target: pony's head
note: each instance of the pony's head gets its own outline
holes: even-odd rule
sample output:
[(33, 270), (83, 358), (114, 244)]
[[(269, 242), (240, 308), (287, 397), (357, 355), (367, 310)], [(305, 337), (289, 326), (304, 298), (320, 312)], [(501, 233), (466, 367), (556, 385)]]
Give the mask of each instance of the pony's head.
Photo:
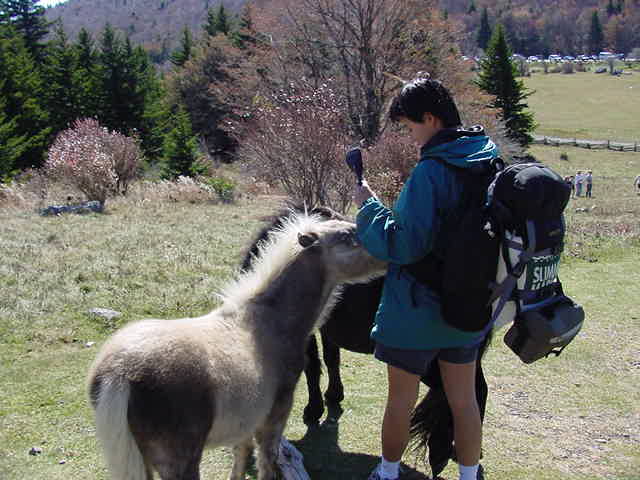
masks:
[(341, 220), (326, 220), (326, 221), (306, 223), (298, 234), (298, 242), (304, 249), (321, 255), (330, 275), (338, 283), (355, 283), (367, 281), (383, 273), (387, 266), (386, 262), (377, 259), (369, 254), (358, 241), (356, 234), (356, 224)]

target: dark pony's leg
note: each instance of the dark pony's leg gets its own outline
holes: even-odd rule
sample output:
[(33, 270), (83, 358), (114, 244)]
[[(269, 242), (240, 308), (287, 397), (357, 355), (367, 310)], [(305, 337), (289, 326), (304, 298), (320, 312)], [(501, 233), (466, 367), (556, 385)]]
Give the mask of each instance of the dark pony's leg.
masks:
[(328, 338), (328, 337), (321, 329), (321, 334), (324, 362), (327, 368), (329, 379), (328, 386), (324, 396), (327, 403), (337, 407), (344, 398), (344, 390), (340, 375), (340, 348)]
[(307, 345), (305, 370), (304, 368), (308, 391), (308, 402), (303, 413), (303, 419), (306, 425), (310, 425), (317, 424), (322, 416), (324, 411), (324, 404), (320, 387), (321, 365), (319, 355), (318, 347), (315, 335), (311, 335)]

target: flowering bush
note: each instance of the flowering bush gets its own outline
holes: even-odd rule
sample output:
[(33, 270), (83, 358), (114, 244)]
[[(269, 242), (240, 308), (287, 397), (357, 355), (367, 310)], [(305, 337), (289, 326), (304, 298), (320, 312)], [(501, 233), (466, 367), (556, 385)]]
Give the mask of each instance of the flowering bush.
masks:
[(73, 127), (60, 133), (49, 150), (45, 168), (48, 175), (56, 179), (61, 179), (69, 183), (85, 195), (88, 200), (94, 200), (104, 204), (108, 196), (116, 193), (125, 194), (129, 184), (135, 176), (137, 165), (142, 155), (135, 139), (123, 135), (114, 131), (110, 132), (95, 119), (88, 118), (76, 120)]
[(304, 203), (310, 208), (320, 204), (344, 213), (350, 204), (354, 177), (344, 164), (344, 156), (351, 142), (348, 126), (343, 113), (345, 109), (341, 99), (328, 82), (316, 87), (303, 80), (296, 84), (291, 84), (288, 89), (261, 100), (242, 141), (240, 155), (257, 178), (272, 185), (277, 185), (296, 202)]

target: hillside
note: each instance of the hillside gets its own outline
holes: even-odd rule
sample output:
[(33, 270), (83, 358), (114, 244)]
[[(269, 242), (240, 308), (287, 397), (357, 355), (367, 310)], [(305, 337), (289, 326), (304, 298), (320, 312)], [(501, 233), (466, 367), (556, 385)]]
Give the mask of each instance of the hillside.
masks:
[[(69, 0), (46, 10), (46, 17), (52, 21), (60, 18), (70, 39), (75, 40), (79, 31), (84, 27), (95, 36), (108, 22), (116, 29), (129, 36), (132, 42), (143, 45), (150, 50), (160, 51), (174, 48), (181, 31), (186, 25), (196, 36), (202, 29), (202, 25), (206, 20), (207, 11), (211, 8), (218, 9), (220, 0)], [(224, 8), (237, 14), (246, 0), (223, 0)]]
[[(594, 10), (598, 12), (604, 38), (599, 46), (590, 49), (606, 48), (622, 53), (627, 53), (640, 45), (640, 0), (438, 0), (441, 8), (449, 18), (460, 25), (461, 34), (459, 40), (463, 52), (470, 55), (478, 54), (476, 38), (482, 11), (486, 6), (490, 24), (501, 23), (506, 27), (513, 50), (527, 55), (558, 53), (565, 55), (575, 55), (589, 52), (588, 37)], [(217, 9), (221, 1), (226, 9), (237, 14), (248, 0), (68, 0), (63, 3), (48, 9), (45, 14), (50, 21), (60, 18), (70, 38), (74, 40), (82, 26), (94, 34), (102, 30), (107, 22), (120, 31), (129, 36), (134, 43), (142, 45), (162, 58), (177, 45), (180, 32), (187, 25), (196, 36), (201, 30), (209, 8)], [(261, 0), (258, 5), (268, 4), (269, 0)]]

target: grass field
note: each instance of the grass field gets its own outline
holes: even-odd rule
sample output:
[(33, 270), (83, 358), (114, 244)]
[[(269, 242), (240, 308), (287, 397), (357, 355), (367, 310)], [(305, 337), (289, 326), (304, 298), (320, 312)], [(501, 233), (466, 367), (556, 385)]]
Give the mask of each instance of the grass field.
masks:
[(631, 75), (613, 76), (606, 74), (595, 74), (591, 72), (570, 74), (550, 74), (536, 73), (524, 79), (525, 86), (536, 92), (526, 100), (538, 123), (537, 134), (567, 138), (640, 142), (640, 72), (635, 72)]
[[(174, 199), (155, 201), (134, 190), (128, 198), (111, 202), (105, 214), (43, 218), (30, 209), (0, 209), (0, 358), (0, 479), (6, 480), (41, 479), (54, 480), (107, 479), (85, 394), (85, 374), (100, 345), (113, 330), (130, 321), (147, 317), (174, 318), (201, 314), (217, 306), (215, 292), (230, 277), (253, 232), (261, 225), (261, 217), (276, 210), (280, 200), (274, 197), (244, 198), (236, 205)], [(559, 160), (560, 149), (537, 147), (532, 152), (564, 174), (587, 168), (594, 169), (594, 198), (572, 200), (567, 212), (570, 231), (561, 275), (568, 293), (584, 304), (588, 317), (583, 332), (561, 357), (525, 366), (503, 345), (499, 331), (485, 364), (490, 390), (482, 460), (490, 480), (628, 480), (640, 478), (640, 410), (640, 312), (636, 311), (640, 290), (638, 263), (640, 251), (640, 200), (631, 189), (632, 172), (640, 172), (640, 155), (568, 149), (569, 160)], [(328, 420), (320, 429), (307, 430), (301, 420), (307, 389), (300, 387), (286, 434), (303, 452), (312, 480), (363, 479), (377, 462), (379, 429), (386, 389), (383, 366), (371, 357), (344, 352), (342, 368), (346, 389), (344, 411), (337, 422)], [(230, 455), (226, 448), (207, 453), (203, 465), (203, 478), (220, 480), (229, 475)], [(123, 314), (110, 322), (87, 313), (93, 307), (111, 308)], [(412, 478), (424, 478), (429, 471), (409, 454), (404, 459), (412, 468)], [(445, 471), (447, 478), (456, 478), (452, 463)], [(28, 455), (32, 446), (43, 449), (40, 455)]]

